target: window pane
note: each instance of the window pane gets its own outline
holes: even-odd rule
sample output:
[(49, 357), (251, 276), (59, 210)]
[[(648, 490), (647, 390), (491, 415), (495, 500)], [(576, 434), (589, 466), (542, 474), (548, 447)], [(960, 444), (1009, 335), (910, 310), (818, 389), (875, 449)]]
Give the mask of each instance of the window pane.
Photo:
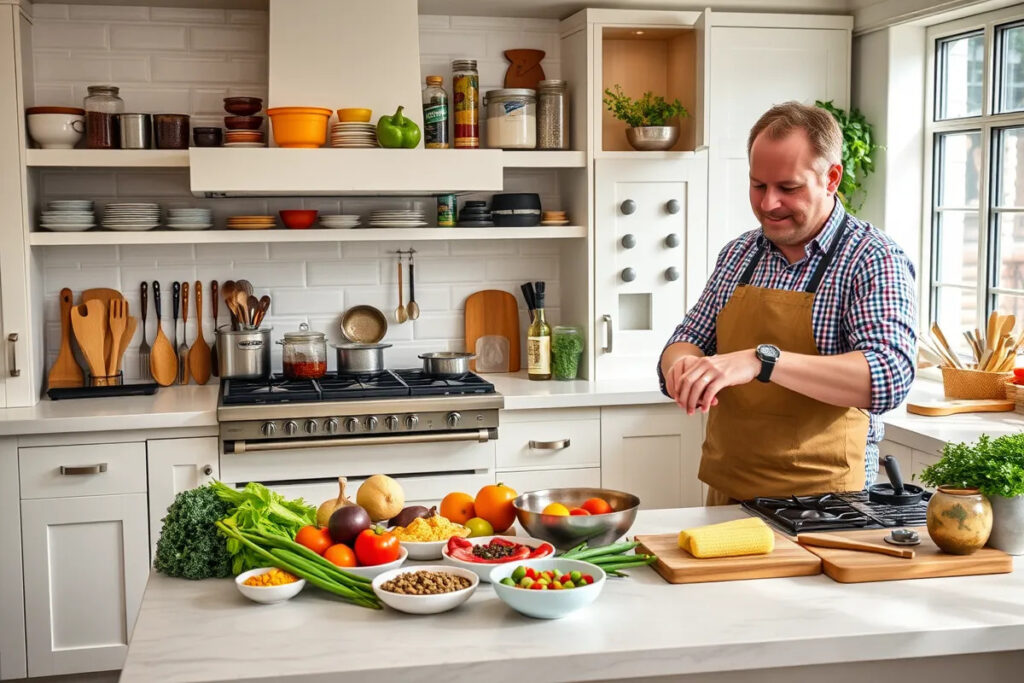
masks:
[(1005, 207), (1024, 208), (1024, 128), (1017, 127), (998, 131), (996, 146), (999, 156), (997, 171), (1000, 175), (994, 180), (997, 188), (998, 206)]
[(1024, 109), (1024, 26), (1010, 26), (999, 29), (999, 69), (1000, 73), (999, 84), (998, 112), (1020, 111)]
[(1024, 290), (1024, 214), (1010, 213), (1002, 213), (997, 215), (998, 229), (996, 251), (998, 259), (998, 273), (997, 286), (1004, 289), (1019, 289)]
[(935, 263), (935, 281), (947, 284), (962, 284), (975, 286), (979, 279), (978, 259), (979, 243), (979, 216), (977, 212), (952, 211), (939, 212), (938, 220), (937, 239), (934, 247), (936, 256)]
[(938, 154), (939, 162), (937, 169), (939, 177), (938, 205), (948, 207), (979, 207), (981, 151), (981, 136), (979, 130), (969, 132), (944, 134), (939, 136)]
[(948, 342), (957, 350), (965, 354), (970, 353), (968, 344), (962, 333), (965, 330), (971, 330), (978, 325), (979, 316), (977, 309), (977, 292), (973, 289), (964, 289), (948, 287), (936, 287), (936, 300), (937, 304), (936, 319)]
[(979, 33), (940, 40), (937, 44), (939, 71), (938, 90), (936, 100), (937, 120), (981, 115), (982, 109), (984, 42), (983, 34)]

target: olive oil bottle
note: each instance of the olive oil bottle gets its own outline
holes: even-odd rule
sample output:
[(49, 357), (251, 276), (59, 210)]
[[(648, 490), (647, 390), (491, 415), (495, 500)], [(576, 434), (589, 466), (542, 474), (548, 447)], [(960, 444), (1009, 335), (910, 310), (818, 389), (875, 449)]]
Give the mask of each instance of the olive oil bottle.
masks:
[(530, 380), (549, 380), (551, 376), (551, 328), (545, 319), (544, 302), (545, 286), (543, 282), (536, 282), (535, 287), (535, 307), (533, 319), (528, 329), (527, 344), (528, 376)]

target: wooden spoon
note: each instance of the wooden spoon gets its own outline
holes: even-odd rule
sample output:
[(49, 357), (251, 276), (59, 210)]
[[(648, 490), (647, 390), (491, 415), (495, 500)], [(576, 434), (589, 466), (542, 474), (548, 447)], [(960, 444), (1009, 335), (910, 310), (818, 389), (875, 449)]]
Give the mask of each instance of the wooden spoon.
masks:
[(107, 378), (113, 378), (116, 374), (116, 368), (119, 364), (119, 354), (121, 346), (121, 341), (126, 329), (127, 322), (126, 318), (128, 306), (124, 299), (112, 299), (109, 304), (108, 315), (108, 320), (110, 332), (110, 352), (107, 358)]
[(238, 289), (235, 293), (234, 305), (236, 313), (241, 324), (247, 328), (251, 327), (251, 319), (249, 318), (248, 303), (249, 298), (243, 289)]
[(232, 330), (238, 330), (239, 318), (234, 302), (237, 286), (234, 281), (228, 280), (223, 283), (220, 290), (222, 298), (230, 313), (231, 319)]
[(408, 317), (407, 311), (403, 302), (403, 277), (402, 261), (399, 257), (398, 268), (398, 283), (399, 303), (395, 310), (395, 317), (398, 323), (405, 323)]
[(50, 371), (48, 378), (48, 388), (63, 387), (80, 387), (84, 385), (84, 375), (81, 368), (76, 361), (71, 349), (70, 338), (71, 312), (73, 305), (73, 292), (68, 288), (63, 288), (60, 293), (61, 327), (61, 341), (58, 356)]
[(80, 347), (86, 359), (93, 380), (96, 386), (107, 386), (105, 378), (107, 371), (104, 353), (104, 348), (107, 326), (107, 321), (103, 315), (105, 307), (101, 300), (92, 299), (71, 310), (71, 324)]
[(243, 279), (236, 282), (236, 287), (240, 289), (245, 292), (247, 296), (253, 296), (254, 290), (253, 285), (247, 280)]
[(162, 329), (161, 322), (161, 307), (159, 282), (154, 281), (152, 286), (157, 318), (157, 334), (151, 351), (150, 362), (151, 373), (155, 381), (162, 386), (169, 386), (174, 383), (177, 378), (178, 370), (177, 354)]
[(204, 385), (209, 381), (211, 370), (211, 352), (203, 335), (202, 324), (202, 308), (203, 302), (201, 281), (195, 281), (194, 292), (197, 314), (197, 335), (196, 340), (188, 352), (188, 362), (192, 377), (199, 384)]
[(271, 297), (267, 295), (263, 295), (259, 300), (258, 304), (258, 308), (256, 313), (256, 317), (253, 322), (254, 326), (258, 327), (262, 322), (271, 304)]

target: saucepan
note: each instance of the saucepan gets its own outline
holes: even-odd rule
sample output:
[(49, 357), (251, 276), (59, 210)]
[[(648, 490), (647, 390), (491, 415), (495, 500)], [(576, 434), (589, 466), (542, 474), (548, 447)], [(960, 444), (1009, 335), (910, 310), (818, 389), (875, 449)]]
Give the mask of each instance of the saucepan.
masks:
[(336, 352), (338, 373), (343, 375), (347, 374), (366, 375), (382, 372), (385, 368), (383, 357), (383, 349), (388, 348), (392, 344), (384, 343), (365, 344), (361, 343), (344, 343), (336, 346)]
[(915, 505), (922, 500), (925, 491), (922, 487), (910, 484), (904, 484), (898, 462), (892, 455), (885, 457), (883, 461), (890, 483), (873, 484), (869, 489), (869, 499), (874, 502), (897, 506)]
[(444, 351), (420, 354), (418, 357), (423, 361), (423, 371), (426, 375), (440, 379), (455, 379), (461, 377), (469, 372), (469, 360), (476, 358), (474, 353)]

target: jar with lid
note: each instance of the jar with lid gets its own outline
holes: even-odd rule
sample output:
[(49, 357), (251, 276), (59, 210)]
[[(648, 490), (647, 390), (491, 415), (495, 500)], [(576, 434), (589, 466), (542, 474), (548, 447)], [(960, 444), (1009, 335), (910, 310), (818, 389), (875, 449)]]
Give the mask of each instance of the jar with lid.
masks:
[(487, 91), (483, 102), (487, 113), (486, 121), (487, 143), (488, 148), (513, 149), (536, 149), (537, 118), (536, 113), (536, 91), (529, 89), (502, 89)]
[(283, 341), (277, 342), (283, 346), (282, 355), (283, 374), (289, 379), (315, 379), (325, 376), (327, 369), (327, 357), (326, 338), (324, 333), (310, 330), (308, 324), (301, 323), (297, 332), (285, 332)]
[(553, 378), (557, 380), (573, 380), (577, 378), (579, 362), (582, 355), (584, 345), (581, 328), (575, 326), (555, 326), (552, 331), (551, 352), (551, 369)]
[(565, 80), (553, 79), (540, 81), (538, 85), (537, 126), (537, 149), (569, 150), (569, 102), (566, 90), (567, 84)]
[(454, 60), (452, 64), (453, 76), (453, 109), (454, 113), (453, 142), (455, 148), (479, 148), (479, 77), (476, 60)]
[(450, 147), (448, 126), (449, 112), (449, 104), (448, 95), (443, 86), (443, 80), (442, 76), (428, 75), (426, 79), (426, 86), (422, 94), (424, 130), (424, 147), (430, 149), (446, 149)]
[(88, 86), (88, 94), (84, 99), (83, 107), (85, 111), (86, 124), (85, 147), (93, 149), (118, 149), (120, 143), (119, 114), (124, 113), (124, 101), (118, 96), (119, 88), (114, 86), (104, 85)]

